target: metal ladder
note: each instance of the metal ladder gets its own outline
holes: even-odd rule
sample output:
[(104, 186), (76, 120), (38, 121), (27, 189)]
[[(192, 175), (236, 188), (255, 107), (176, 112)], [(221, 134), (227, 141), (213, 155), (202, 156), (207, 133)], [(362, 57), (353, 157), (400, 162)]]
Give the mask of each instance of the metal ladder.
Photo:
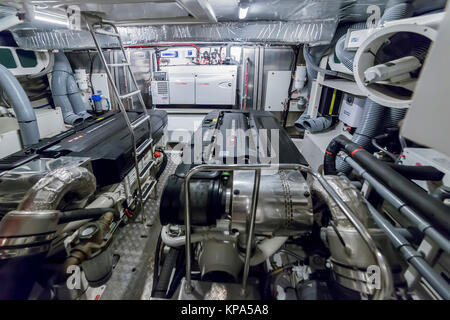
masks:
[[(99, 22), (90, 23), (88, 19), (86, 19), (88, 29), (91, 34), (101, 61), (106, 71), (108, 79), (112, 88), (121, 112), (123, 115), (132, 138), (136, 177), (138, 184), (138, 203), (142, 212), (144, 208), (144, 203), (139, 165), (139, 158), (149, 146), (152, 147), (153, 140), (151, 136), (151, 131), (150, 116), (148, 113), (139, 88), (134, 75), (131, 69), (122, 41), (121, 37), (116, 26), (113, 23)], [(119, 42), (120, 47), (123, 57), (122, 63), (107, 63), (103, 50), (97, 38), (97, 34), (105, 35), (117, 38)], [(128, 71), (132, 80), (129, 92), (125, 93), (121, 93), (116, 85), (113, 77), (110, 68), (118, 68), (120, 67), (125, 67), (124, 72)], [(134, 97), (137, 96), (143, 112), (140, 117), (133, 121), (129, 118), (123, 103), (123, 100)], [(138, 146), (137, 145), (135, 130), (146, 122), (147, 122), (148, 128), (148, 136), (146, 140)], [(141, 222), (145, 224), (145, 215), (141, 214)], [(104, 30), (104, 27), (108, 27), (112, 28), (113, 32)]]

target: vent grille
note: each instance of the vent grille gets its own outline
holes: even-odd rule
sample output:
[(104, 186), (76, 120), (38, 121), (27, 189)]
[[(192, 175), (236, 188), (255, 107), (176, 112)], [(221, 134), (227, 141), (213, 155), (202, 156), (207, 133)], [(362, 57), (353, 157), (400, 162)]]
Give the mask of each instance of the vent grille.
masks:
[(157, 91), (158, 95), (167, 95), (168, 93), (168, 82), (164, 81), (158, 81), (157, 84)]

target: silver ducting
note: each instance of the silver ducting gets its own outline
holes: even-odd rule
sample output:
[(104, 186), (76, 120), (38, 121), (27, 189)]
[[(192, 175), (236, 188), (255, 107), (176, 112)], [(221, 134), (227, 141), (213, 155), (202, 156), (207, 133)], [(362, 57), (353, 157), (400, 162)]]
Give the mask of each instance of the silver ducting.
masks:
[[(266, 21), (244, 22), (229, 22), (210, 24), (153, 25), (118, 28), (123, 40), (124, 45), (146, 45), (167, 42), (175, 43), (192, 42), (226, 42), (249, 43), (253, 42), (262, 43), (307, 43), (314, 45), (329, 43), (334, 33), (337, 23), (337, 17), (320, 20), (308, 21)], [(33, 28), (22, 29), (18, 27), (12, 31), (14, 38), (20, 47), (31, 49), (74, 49), (93, 48), (94, 44), (91, 35), (86, 31), (64, 30), (45, 30)], [(99, 35), (98, 39), (102, 47), (118, 47), (117, 38)]]
[[(326, 229), (326, 238), (331, 254), (331, 260), (335, 279), (341, 286), (370, 295), (374, 293), (373, 289), (367, 283), (367, 269), (377, 264), (367, 245), (362, 241), (361, 236), (344, 214), (336, 203), (331, 199), (327, 193), (319, 183), (314, 181), (312, 188), (327, 205), (330, 211), (332, 218), (332, 222)], [(380, 248), (390, 263), (391, 268), (397, 264), (397, 257), (394, 249), (385, 233), (378, 228), (372, 218), (366, 203), (361, 193), (351, 184), (349, 180), (338, 176), (326, 176), (325, 178), (330, 185), (340, 196), (345, 202), (348, 207), (356, 214), (358, 219), (368, 230), (371, 236)]]
[[(310, 229), (313, 223), (312, 202), (308, 185), (302, 175), (297, 171), (280, 171), (275, 174), (262, 175), (261, 180), (256, 217), (255, 233), (259, 234), (281, 236), (286, 236), (294, 234), (298, 234)], [(248, 171), (235, 171), (233, 179), (232, 202), (232, 229), (235, 229), (242, 233), (246, 232), (247, 219), (250, 214), (250, 204), (252, 196), (254, 172)]]
[(77, 198), (80, 204), (94, 193), (96, 187), (95, 178), (87, 169), (79, 167), (70, 167), (55, 170), (39, 180), (27, 194), (16, 210), (8, 213), (0, 222), (0, 280), (1, 286), (0, 299), (27, 299), (38, 274), (40, 264), (44, 261), (49, 250), (56, 233), (59, 217), (57, 207), (63, 202), (64, 196), (69, 194)]
[(24, 90), (16, 78), (7, 68), (0, 64), (0, 71), (1, 75), (0, 80), (0, 89), (5, 93), (8, 98), (9, 102), (13, 108), (18, 122), (22, 139), (23, 145), (27, 146), (38, 143), (40, 136), (35, 113)]
[(88, 170), (82, 167), (72, 167), (68, 168), (63, 168), (52, 171), (34, 185), (25, 196), (22, 202), (18, 205), (18, 210), (32, 211), (43, 210), (52, 210), (57, 209), (64, 197), (69, 194), (73, 197), (80, 203), (90, 197), (96, 189), (96, 181), (94, 175)]

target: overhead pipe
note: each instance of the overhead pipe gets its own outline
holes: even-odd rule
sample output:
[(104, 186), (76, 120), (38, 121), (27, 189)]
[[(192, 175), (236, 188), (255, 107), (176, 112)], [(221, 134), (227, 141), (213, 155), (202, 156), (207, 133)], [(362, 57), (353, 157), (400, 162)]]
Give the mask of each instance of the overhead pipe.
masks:
[(35, 144), (39, 142), (40, 135), (37, 123), (36, 115), (24, 90), (14, 75), (4, 66), (0, 64), (0, 88), (4, 91), (8, 98), (10, 104), (14, 110), (19, 126), (23, 144), (26, 147)]

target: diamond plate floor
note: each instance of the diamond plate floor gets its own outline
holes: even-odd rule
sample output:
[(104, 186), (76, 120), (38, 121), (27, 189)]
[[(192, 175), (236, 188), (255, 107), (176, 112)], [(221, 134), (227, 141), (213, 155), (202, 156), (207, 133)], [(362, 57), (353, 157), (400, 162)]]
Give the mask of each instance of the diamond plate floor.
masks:
[[(112, 244), (113, 254), (120, 257), (118, 262), (115, 267), (111, 278), (106, 284), (106, 288), (101, 298), (103, 300), (120, 300), (149, 299), (153, 280), (153, 268), (154, 256), (157, 240), (160, 232), (161, 226), (159, 222), (159, 208), (160, 198), (168, 177), (170, 175), (175, 172), (177, 165), (176, 157), (179, 157), (179, 153), (166, 151), (168, 158), (167, 165), (156, 186), (155, 190), (145, 204), (143, 214), (145, 214), (146, 220), (145, 225), (139, 222), (127, 224), (119, 229), (116, 233), (114, 242)], [(138, 216), (137, 221), (141, 220)]]

